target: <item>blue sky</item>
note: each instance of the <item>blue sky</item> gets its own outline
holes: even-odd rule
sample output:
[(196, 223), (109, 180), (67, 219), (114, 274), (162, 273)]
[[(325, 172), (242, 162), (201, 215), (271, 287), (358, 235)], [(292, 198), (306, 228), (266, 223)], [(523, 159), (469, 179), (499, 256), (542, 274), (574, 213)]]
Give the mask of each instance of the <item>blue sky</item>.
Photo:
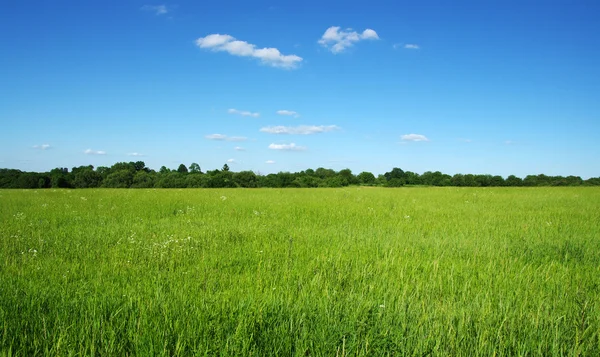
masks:
[(15, 1), (3, 3), (0, 17), (0, 167), (37, 171), (82, 165), (109, 166), (116, 162), (142, 160), (153, 169), (197, 162), (204, 171), (219, 168), (228, 162), (233, 171), (249, 170), (264, 173), (322, 167), (383, 173), (397, 167), (419, 173), (438, 170), (451, 174), (459, 173), (579, 175), (585, 178), (600, 176), (600, 35), (600, 2), (594, 0), (446, 1), (293, 2), (281, 1), (201, 1), (151, 2), (143, 0), (65, 1)]

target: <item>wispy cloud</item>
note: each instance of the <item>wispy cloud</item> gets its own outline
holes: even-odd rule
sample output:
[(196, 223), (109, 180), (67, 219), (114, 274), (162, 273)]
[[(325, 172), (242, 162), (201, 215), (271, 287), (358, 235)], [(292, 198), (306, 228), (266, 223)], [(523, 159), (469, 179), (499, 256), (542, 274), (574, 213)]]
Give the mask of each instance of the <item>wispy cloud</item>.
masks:
[(338, 53), (342, 52), (349, 47), (353, 46), (353, 44), (362, 40), (375, 40), (379, 39), (378, 33), (371, 29), (366, 29), (361, 34), (351, 29), (341, 30), (341, 27), (337, 26), (333, 26), (328, 28), (319, 40), (318, 43), (327, 48), (334, 53)]
[(228, 158), (227, 163), (237, 163), (237, 161), (236, 160), (232, 158), (233, 159), (229, 159)]
[(234, 150), (239, 151), (246, 151), (246, 149), (242, 147), (238, 146), (234, 147)]
[(230, 114), (234, 114), (244, 116), (254, 117), (258, 117), (261, 115), (257, 112), (243, 111), (235, 109), (231, 108), (233, 109), (228, 109), (228, 113)]
[(163, 15), (168, 14), (169, 10), (166, 5), (143, 5), (141, 9), (145, 11), (152, 12), (156, 14), (154, 15)]
[(248, 139), (245, 137), (234, 136), (230, 137), (222, 134), (210, 134), (205, 136), (205, 138), (210, 140), (225, 141), (236, 142), (245, 141)]
[(395, 49), (402, 49), (415, 50), (419, 50), (420, 48), (421, 47), (417, 44), (409, 44), (397, 43), (392, 46)]
[(314, 126), (302, 125), (294, 127), (288, 126), (269, 126), (261, 128), (260, 131), (271, 134), (288, 134), (307, 135), (328, 132), (340, 129), (337, 125), (319, 126)]
[(461, 138), (458, 139), (458, 140), (465, 143), (471, 143), (472, 141), (471, 139)]
[(197, 46), (204, 49), (209, 49), (213, 51), (223, 51), (235, 56), (256, 58), (264, 64), (274, 67), (290, 69), (296, 68), (303, 59), (296, 55), (284, 55), (276, 48), (265, 48), (259, 49), (253, 44), (243, 41), (238, 40), (232, 36), (225, 34), (211, 34), (207, 36), (199, 38), (195, 41)]
[(288, 116), (293, 116), (294, 118), (298, 118), (301, 116), (296, 111), (284, 110), (278, 110), (276, 113), (279, 115)]
[(140, 153), (134, 152), (126, 154), (129, 156), (140, 157), (146, 156), (145, 155)]
[(87, 149), (83, 152), (87, 155), (106, 155), (106, 152), (101, 150), (97, 150)]
[(269, 164), (275, 164), (275, 161), (273, 160), (268, 160), (264, 163)]
[(306, 150), (306, 147), (296, 145), (295, 143), (285, 144), (277, 144), (271, 143), (268, 148), (273, 150), (292, 151), (301, 151)]
[(34, 149), (45, 150), (52, 148), (52, 146), (48, 144), (43, 144), (39, 145), (34, 145), (33, 147)]
[(406, 134), (401, 136), (401, 140), (406, 141), (415, 141), (413, 142), (429, 141), (429, 140), (426, 136), (419, 134)]

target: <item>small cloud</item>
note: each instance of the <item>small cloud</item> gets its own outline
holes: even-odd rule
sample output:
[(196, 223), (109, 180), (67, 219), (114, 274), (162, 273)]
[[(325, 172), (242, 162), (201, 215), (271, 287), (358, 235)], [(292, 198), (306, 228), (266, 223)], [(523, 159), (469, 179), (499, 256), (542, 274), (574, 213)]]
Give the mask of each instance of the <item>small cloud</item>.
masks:
[(380, 38), (375, 31), (371, 29), (367, 29), (360, 33), (351, 30), (353, 29), (341, 30), (340, 26), (332, 26), (325, 31), (318, 43), (327, 48), (335, 54), (342, 52), (349, 47), (353, 46), (353, 44), (362, 40), (376, 40)]
[(236, 142), (245, 141), (248, 139), (245, 137), (236, 137), (238, 136), (231, 137), (221, 134), (209, 134), (211, 135), (206, 135), (205, 138), (210, 140), (225, 141)]
[(471, 143), (472, 141), (471, 139), (461, 138), (458, 139), (458, 140), (465, 143)]
[(506, 140), (504, 143), (507, 145), (511, 145), (514, 144), (514, 141), (510, 140)]
[(288, 116), (292, 116), (295, 118), (299, 118), (300, 116), (297, 112), (288, 110), (280, 110), (276, 112), (279, 115)]
[(260, 131), (271, 134), (290, 134), (307, 135), (328, 132), (340, 129), (337, 125), (319, 126), (312, 126), (302, 125), (297, 127), (285, 126), (270, 126), (261, 128)]
[(277, 144), (271, 143), (268, 148), (273, 150), (292, 151), (301, 151), (306, 150), (306, 147), (301, 146), (297, 146), (295, 143), (285, 144)]
[(246, 149), (242, 147), (237, 146), (233, 148), (235, 149), (233, 150), (240, 151), (246, 151)]
[(87, 149), (83, 152), (87, 155), (106, 155), (106, 152), (101, 150), (97, 150)]
[(228, 158), (227, 163), (236, 163), (238, 162), (234, 159), (229, 159)]
[(243, 116), (258, 117), (261, 115), (258, 112), (242, 111), (235, 109), (228, 109), (228, 113), (231, 114), (235, 114)]
[(205, 138), (211, 140), (226, 140), (227, 136), (226, 135), (218, 134), (209, 134), (211, 135), (206, 135)]
[(195, 41), (197, 46), (204, 49), (209, 49), (216, 52), (223, 51), (235, 56), (258, 58), (264, 64), (274, 67), (289, 69), (293, 69), (297, 67), (303, 59), (296, 55), (284, 55), (276, 48), (267, 48), (257, 49), (256, 46), (245, 41), (240, 41), (229, 35), (211, 34), (204, 37), (199, 38)]
[(275, 161), (273, 160), (268, 160), (264, 163), (269, 164), (275, 164)]
[(134, 152), (132, 153), (128, 153), (127, 155), (129, 156), (142, 157), (146, 155), (140, 153)]
[(42, 150), (46, 150), (52, 147), (50, 146), (52, 145), (47, 144), (44, 144), (40, 145), (34, 145), (33, 148), (36, 149)]
[(164, 15), (168, 13), (169, 11), (166, 5), (143, 5), (141, 9), (145, 11), (156, 13), (154, 14), (158, 16), (160, 15)]
[(429, 140), (426, 136), (419, 134), (407, 134), (401, 136), (401, 140), (406, 141), (413, 141), (417, 142), (424, 141), (429, 141)]
[(400, 49), (402, 48), (412, 50), (416, 50), (420, 49), (420, 46), (416, 44), (409, 44), (397, 43), (392, 45), (393, 49)]

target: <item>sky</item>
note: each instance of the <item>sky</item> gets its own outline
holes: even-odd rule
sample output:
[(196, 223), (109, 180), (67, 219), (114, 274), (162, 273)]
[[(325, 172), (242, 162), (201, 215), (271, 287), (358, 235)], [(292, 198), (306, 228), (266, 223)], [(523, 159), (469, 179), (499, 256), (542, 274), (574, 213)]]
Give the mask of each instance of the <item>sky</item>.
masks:
[(412, 172), (439, 171), (450, 174), (463, 173), (524, 176), (531, 174), (600, 177), (600, 1), (594, 0), (318, 1), (173, 1), (121, 0), (87, 1), (73, 0), (39, 1), (5, 1), (0, 12), (0, 167), (42, 172), (58, 167), (109, 166), (117, 162), (142, 160), (152, 169), (198, 163), (203, 171), (219, 169), (227, 162), (232, 171), (251, 170), (261, 174), (321, 167), (382, 174), (396, 167)]

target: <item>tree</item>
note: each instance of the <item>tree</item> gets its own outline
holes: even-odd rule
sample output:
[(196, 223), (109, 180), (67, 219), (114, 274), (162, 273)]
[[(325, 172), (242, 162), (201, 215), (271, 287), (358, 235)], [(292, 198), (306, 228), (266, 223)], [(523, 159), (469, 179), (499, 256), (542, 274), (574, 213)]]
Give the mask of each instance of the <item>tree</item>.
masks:
[(349, 169), (343, 169), (338, 172), (338, 176), (340, 177), (347, 182), (347, 184), (343, 186), (358, 184), (359, 182), (355, 175), (353, 175), (351, 170)]
[(363, 171), (357, 176), (358, 182), (364, 185), (374, 185), (376, 180), (375, 176), (370, 172), (367, 172)]
[(194, 162), (189, 167), (189, 172), (192, 173), (202, 173), (199, 164), (198, 164)]
[(227, 172), (230, 170), (229, 166), (226, 164), (224, 164), (222, 168), (222, 171)]
[(505, 181), (506, 186), (521, 186), (523, 185), (523, 181), (521, 178), (517, 177), (514, 175), (509, 175)]
[(258, 181), (257, 177), (255, 173), (251, 171), (240, 171), (242, 172), (234, 173), (233, 176), (233, 180), (241, 187), (251, 188), (255, 188), (258, 187)]
[(177, 172), (181, 173), (183, 174), (188, 173), (188, 169), (187, 168), (184, 164), (180, 164), (177, 170)]
[(101, 174), (93, 170), (91, 164), (90, 167), (85, 168), (76, 170), (74, 167), (73, 171), (74, 173), (73, 186), (76, 188), (92, 188), (99, 187), (103, 181)]
[(155, 185), (155, 179), (156, 173), (154, 172), (151, 173), (144, 170), (136, 172), (133, 178), (133, 182), (131, 186), (133, 188), (153, 188)]
[(403, 179), (405, 175), (405, 173), (402, 169), (395, 167), (389, 172), (386, 172), (384, 175), (388, 181), (394, 178), (401, 179)]
[(103, 187), (114, 188), (128, 188), (132, 186), (134, 174), (133, 171), (127, 170), (126, 169), (110, 173), (103, 182)]
[(171, 170), (169, 169), (165, 166), (161, 166), (159, 170), (159, 172), (161, 175), (168, 174)]

